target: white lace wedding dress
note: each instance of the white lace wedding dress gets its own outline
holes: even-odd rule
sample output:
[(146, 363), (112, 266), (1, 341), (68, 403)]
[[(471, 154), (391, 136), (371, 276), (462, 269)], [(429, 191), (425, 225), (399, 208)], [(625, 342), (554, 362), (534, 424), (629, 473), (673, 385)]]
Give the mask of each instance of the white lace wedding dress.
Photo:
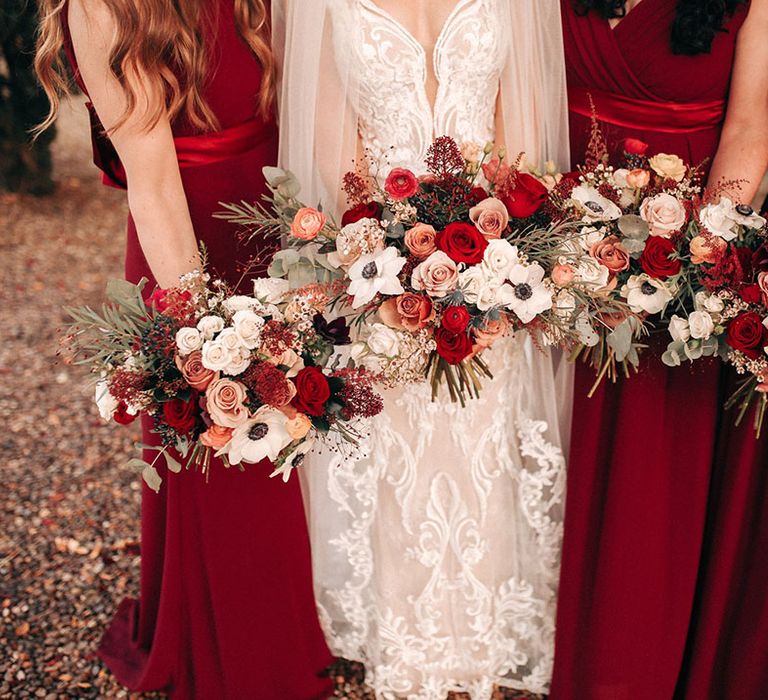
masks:
[[(321, 621), (334, 654), (366, 663), (368, 682), (382, 699), (443, 700), (450, 690), (469, 692), (473, 699), (489, 699), (494, 684), (536, 692), (547, 692), (553, 663), (554, 621), (562, 530), (565, 469), (560, 422), (568, 422), (560, 403), (570, 400), (557, 392), (552, 359), (522, 337), (504, 339), (485, 355), (495, 378), (486, 382), (480, 398), (463, 409), (449, 401), (432, 402), (428, 384), (386, 392), (384, 409), (363, 447), (366, 456), (353, 462), (335, 453), (313, 454), (302, 472), (313, 551), (315, 588)], [(510, 56), (507, 4), (504, 0), (460, 0), (446, 20), (431, 55), (401, 23), (370, 0), (328, 0), (335, 67), (357, 85), (352, 114), (360, 142), (382, 178), (395, 165), (423, 173), (426, 151), (435, 136), (449, 134), (460, 143), (484, 144), (494, 139), (500, 82)], [(429, 60), (438, 87), (433, 103), (426, 92)], [(319, 90), (330, 110), (330, 89)]]

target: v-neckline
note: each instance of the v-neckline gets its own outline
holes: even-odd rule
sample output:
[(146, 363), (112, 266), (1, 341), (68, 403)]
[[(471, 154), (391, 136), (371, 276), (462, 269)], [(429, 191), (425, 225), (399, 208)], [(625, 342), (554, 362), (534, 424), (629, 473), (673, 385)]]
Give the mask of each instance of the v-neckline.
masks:
[(624, 15), (617, 24), (611, 27), (610, 20), (605, 20), (606, 25), (610, 34), (613, 35), (618, 31), (621, 26), (634, 19), (643, 6), (652, 1), (650, 0), (639, 0), (641, 1)]
[[(418, 49), (422, 56), (425, 64), (427, 60), (427, 52), (425, 48), (408, 27), (391, 13), (373, 0), (361, 0), (370, 10), (379, 14), (393, 25)], [(432, 63), (434, 64), (437, 48), (444, 39), (448, 32), (455, 18), (466, 5), (477, 0), (458, 0), (447, 16), (435, 40), (432, 50)]]

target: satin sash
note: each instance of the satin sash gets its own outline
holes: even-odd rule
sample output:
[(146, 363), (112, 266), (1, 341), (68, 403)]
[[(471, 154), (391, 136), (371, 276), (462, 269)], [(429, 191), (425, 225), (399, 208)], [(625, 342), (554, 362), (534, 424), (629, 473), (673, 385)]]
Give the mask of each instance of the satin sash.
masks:
[(614, 93), (582, 88), (569, 88), (568, 93), (570, 111), (590, 119), (594, 114), (599, 121), (631, 129), (668, 133), (689, 133), (708, 130), (719, 126), (724, 119), (726, 104), (723, 100), (695, 103), (682, 103), (642, 100)]

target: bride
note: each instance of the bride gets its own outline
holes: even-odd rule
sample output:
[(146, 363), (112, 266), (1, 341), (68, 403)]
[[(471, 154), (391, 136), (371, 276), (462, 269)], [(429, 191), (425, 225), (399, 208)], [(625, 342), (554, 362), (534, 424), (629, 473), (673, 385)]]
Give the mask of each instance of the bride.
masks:
[[(541, 694), (547, 692), (553, 663), (554, 621), (562, 529), (569, 372), (557, 360), (521, 336), (498, 342), (486, 356), (495, 376), (464, 410), (446, 400), (433, 404), (427, 384), (385, 393), (385, 408), (356, 461), (331, 452), (312, 455), (302, 473), (312, 543), (317, 604), (330, 647), (337, 655), (365, 662), (368, 682), (382, 698), (441, 700), (451, 691), (464, 691), (479, 699), (489, 698), (494, 684)], [(461, 144), (504, 144), (508, 153), (526, 152), (529, 163), (568, 163), (565, 94), (558, 0), (286, 0), (275, 3), (275, 43), (284, 48), (281, 118), (281, 165), (294, 172), (303, 184), (302, 199), (342, 212), (341, 176), (362, 160), (371, 164), (371, 174), (384, 178), (393, 166), (424, 172), (424, 156), (434, 137), (447, 134)]]

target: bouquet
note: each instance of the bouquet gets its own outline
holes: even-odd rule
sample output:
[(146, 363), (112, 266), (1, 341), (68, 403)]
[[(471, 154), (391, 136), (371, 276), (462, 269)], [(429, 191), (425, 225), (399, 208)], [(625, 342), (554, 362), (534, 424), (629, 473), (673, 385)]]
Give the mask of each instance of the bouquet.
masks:
[(97, 376), (96, 399), (102, 417), (125, 425), (142, 412), (150, 418), (159, 440), (158, 454), (151, 463), (136, 458), (128, 465), (141, 473), (148, 484), (157, 491), (161, 482), (156, 466), (161, 457), (171, 472), (178, 473), (183, 466), (199, 466), (207, 478), (212, 454), (223, 459), (225, 466), (273, 462), (272, 474), (287, 480), (319, 436), (334, 432), (345, 442), (356, 443), (360, 421), (381, 411), (382, 399), (372, 389), (371, 375), (363, 369), (325, 369), (323, 363), (332, 355), (334, 344), (349, 342), (348, 329), (323, 323), (319, 311), (326, 302), (322, 294), (307, 290), (301, 294), (290, 294), (283, 280), (255, 279), (253, 296), (234, 295), (225, 283), (202, 273), (190, 273), (183, 278), (178, 288), (155, 291), (146, 303), (141, 294), (145, 281), (137, 285), (113, 280), (107, 290), (108, 302), (99, 311), (84, 307), (68, 310), (74, 321), (69, 336), (77, 361), (87, 364)]
[(338, 224), (319, 207), (310, 207), (298, 199), (300, 185), (290, 173), (275, 169), (264, 170), (271, 189), (265, 205), (229, 204), (220, 216), (258, 232), (281, 236), (286, 248), (275, 256), (269, 272), (272, 276), (289, 279), (294, 286), (321, 283), (334, 290), (329, 308), (348, 317), (357, 334), (351, 353), (352, 364), (370, 369), (386, 387), (430, 380), (434, 399), (445, 384), (453, 402), (479, 395), (482, 379), (492, 374), (482, 354), (502, 337), (524, 328), (543, 344), (570, 346), (593, 334), (600, 315), (618, 312), (608, 299), (598, 298), (581, 284), (562, 292), (551, 276), (557, 265), (556, 251), (572, 236), (568, 223), (554, 223), (542, 213), (557, 177), (552, 169), (538, 177), (522, 171), (518, 163), (508, 164), (502, 148), (493, 158), (494, 146), (460, 148), (450, 137), (440, 137), (431, 145), (426, 161), (427, 175), (418, 178), (408, 169), (393, 168), (385, 178), (350, 171), (344, 178), (343, 187), (350, 205)]

